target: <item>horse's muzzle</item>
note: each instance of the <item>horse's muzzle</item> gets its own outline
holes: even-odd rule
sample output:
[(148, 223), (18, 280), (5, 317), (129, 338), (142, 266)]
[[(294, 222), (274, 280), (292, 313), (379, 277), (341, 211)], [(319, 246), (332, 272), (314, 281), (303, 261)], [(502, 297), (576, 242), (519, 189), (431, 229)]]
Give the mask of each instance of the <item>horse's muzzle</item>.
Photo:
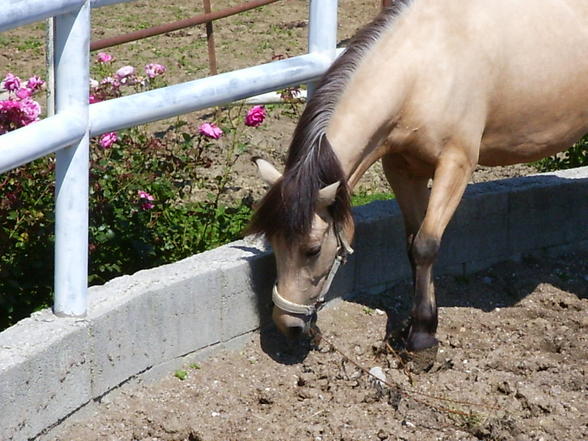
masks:
[(295, 340), (309, 335), (313, 320), (313, 315), (294, 314), (284, 311), (278, 307), (274, 306), (272, 316), (274, 323), (280, 332), (290, 340)]

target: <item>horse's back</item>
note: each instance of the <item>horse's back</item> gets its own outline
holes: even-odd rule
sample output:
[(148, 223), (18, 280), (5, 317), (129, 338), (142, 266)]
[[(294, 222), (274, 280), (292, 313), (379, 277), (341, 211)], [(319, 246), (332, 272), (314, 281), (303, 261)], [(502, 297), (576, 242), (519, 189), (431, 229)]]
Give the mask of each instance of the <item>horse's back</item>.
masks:
[[(588, 10), (588, 3), (584, 0), (493, 0), (421, 2), (417, 0), (414, 5), (413, 27), (419, 23), (429, 24), (414, 31), (422, 35), (429, 27), (431, 39), (423, 47), (431, 66), (413, 65), (415, 81), (410, 92), (408, 115), (415, 115), (422, 120), (413, 122), (415, 127), (434, 126), (425, 130), (429, 135), (424, 141), (431, 142), (462, 136), (464, 143), (475, 143), (479, 138), (479, 163), (497, 165), (535, 160), (566, 148), (588, 131)], [(411, 32), (407, 22), (407, 32)]]
[(499, 70), (492, 88), (489, 92), (489, 104), (480, 154), (480, 162), (489, 165), (531, 161), (554, 153), (568, 147), (588, 130), (588, 37), (588, 2), (558, 0), (511, 1), (517, 15), (508, 20), (501, 36), (502, 54), (496, 49)]

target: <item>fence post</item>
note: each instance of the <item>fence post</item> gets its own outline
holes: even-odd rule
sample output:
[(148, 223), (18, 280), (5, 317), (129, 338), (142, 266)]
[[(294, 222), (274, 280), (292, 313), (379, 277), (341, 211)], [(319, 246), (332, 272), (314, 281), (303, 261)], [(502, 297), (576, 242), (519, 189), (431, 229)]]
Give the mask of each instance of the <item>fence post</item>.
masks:
[(54, 68), (55, 62), (54, 58), (55, 54), (54, 48), (55, 38), (54, 32), (55, 28), (55, 17), (46, 19), (46, 59), (47, 71), (46, 86), (47, 108), (47, 116), (53, 116), (55, 113), (55, 99), (54, 95), (55, 89), (55, 85)]
[[(310, 4), (309, 21), (309, 53), (319, 52), (332, 61), (334, 61), (336, 57), (337, 31), (337, 14), (338, 0), (311, 0)], [(316, 83), (308, 83), (308, 99), (312, 94), (316, 86)]]
[[(217, 69), (217, 65), (215, 48), (214, 31), (213, 22), (211, 21), (206, 23), (206, 30), (208, 51), (209, 67), (209, 75), (215, 75), (218, 73)], [(211, 0), (203, 0), (203, 5), (204, 13), (211, 13)]]
[[(59, 150), (56, 155), (56, 197), (55, 232), (55, 284), (54, 313), (59, 316), (85, 316), (87, 309), (88, 236), (89, 132), (86, 128), (86, 134), (78, 143)], [(88, 122), (89, 61), (90, 27), (90, 0), (86, 0), (80, 8), (72, 12), (55, 18), (54, 70), (55, 74), (55, 114), (66, 111), (73, 112)]]

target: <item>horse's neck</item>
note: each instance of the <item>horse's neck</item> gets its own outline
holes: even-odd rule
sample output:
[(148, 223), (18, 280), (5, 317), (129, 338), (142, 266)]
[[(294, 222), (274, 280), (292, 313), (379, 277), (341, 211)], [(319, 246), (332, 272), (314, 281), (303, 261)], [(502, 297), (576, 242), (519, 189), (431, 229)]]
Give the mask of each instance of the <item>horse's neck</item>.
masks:
[(405, 73), (401, 66), (392, 64), (393, 57), (382, 57), (380, 53), (394, 53), (396, 43), (393, 35), (384, 35), (366, 55), (357, 69), (352, 75), (337, 103), (326, 130), (327, 137), (341, 163), (351, 189), (355, 185), (368, 168), (385, 153), (384, 141), (396, 124), (396, 120), (406, 92)]

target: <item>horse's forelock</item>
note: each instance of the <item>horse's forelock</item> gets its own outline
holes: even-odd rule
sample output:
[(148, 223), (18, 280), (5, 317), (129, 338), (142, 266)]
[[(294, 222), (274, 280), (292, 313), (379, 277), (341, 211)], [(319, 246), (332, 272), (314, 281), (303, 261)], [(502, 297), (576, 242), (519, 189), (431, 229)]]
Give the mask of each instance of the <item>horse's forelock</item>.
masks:
[(331, 149), (331, 154), (336, 162), (331, 161), (330, 165), (335, 167), (328, 172), (324, 166), (312, 176), (307, 176), (303, 173), (292, 170), (286, 171), (281, 179), (272, 186), (257, 207), (247, 231), (251, 234), (265, 234), (267, 238), (271, 239), (278, 236), (291, 246), (298, 244), (310, 233), (318, 199), (319, 190), (326, 185), (337, 181), (341, 182), (335, 201), (328, 209), (336, 225), (342, 225), (349, 221), (351, 214), (351, 208), (349, 192), (343, 173)]

